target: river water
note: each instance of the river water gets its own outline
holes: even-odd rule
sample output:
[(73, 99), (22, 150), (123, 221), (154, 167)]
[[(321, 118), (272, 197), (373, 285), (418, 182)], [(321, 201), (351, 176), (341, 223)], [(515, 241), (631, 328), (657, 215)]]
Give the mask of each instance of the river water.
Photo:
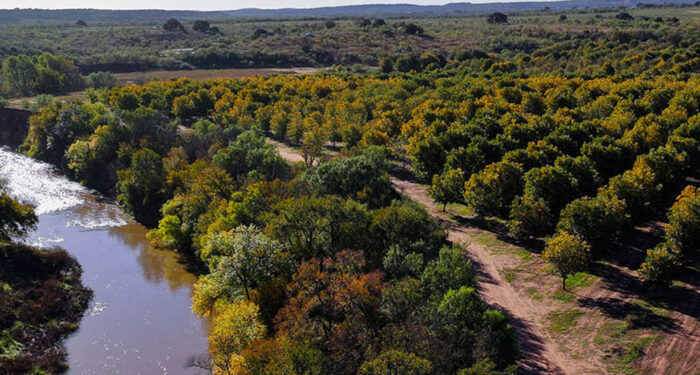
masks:
[(12, 198), (34, 205), (39, 218), (38, 229), (26, 238), (25, 242), (42, 247), (60, 246), (75, 256), (83, 268), (83, 283), (94, 291), (94, 298), (77, 331), (67, 338), (65, 342), (69, 355), (69, 375), (113, 374), (142, 375), (161, 374), (198, 374), (197, 370), (185, 367), (187, 358), (207, 353), (207, 323), (191, 312), (191, 293), (196, 277), (187, 271), (172, 252), (151, 249), (146, 238), (146, 228), (132, 221), (113, 203), (100, 199), (99, 195), (60, 175), (49, 165), (5, 149), (0, 149), (0, 176)]

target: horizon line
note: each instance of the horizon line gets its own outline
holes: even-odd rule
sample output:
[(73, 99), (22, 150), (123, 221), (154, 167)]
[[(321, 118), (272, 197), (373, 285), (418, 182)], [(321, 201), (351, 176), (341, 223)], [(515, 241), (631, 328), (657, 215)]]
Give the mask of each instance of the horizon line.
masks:
[[(93, 8), (89, 7), (83, 8), (70, 7), (60, 8), (23, 8), (19, 7), (9, 8), (0, 8), (0, 11), (27, 10), (44, 11), (67, 10), (65, 11), (76, 10), (118, 11), (181, 11), (206, 13), (211, 12), (224, 12), (244, 10), (309, 10), (331, 8), (351, 7), (370, 6), (374, 5), (383, 6), (400, 6), (405, 5), (423, 7), (440, 7), (459, 4), (468, 5), (496, 4), (501, 3), (544, 3), (567, 2), (575, 2), (578, 0), (473, 0), (469, 1), (450, 1), (438, 4), (425, 4), (406, 2), (396, 3), (370, 2), (359, 4), (349, 4), (309, 7), (281, 7), (277, 8), (269, 7), (253, 7), (231, 8), (225, 8), (209, 10), (189, 9), (151, 8)], [(605, 0), (592, 0), (605, 3)]]

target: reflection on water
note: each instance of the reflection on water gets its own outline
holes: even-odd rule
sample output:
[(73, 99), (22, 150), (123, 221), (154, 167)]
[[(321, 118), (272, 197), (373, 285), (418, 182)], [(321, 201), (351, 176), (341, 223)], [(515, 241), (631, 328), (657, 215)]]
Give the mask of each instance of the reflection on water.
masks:
[(89, 190), (56, 174), (51, 166), (0, 148), (0, 178), (5, 179), (8, 193), (21, 201), (35, 205), (40, 218), (37, 230), (25, 241), (44, 247), (61, 246), (74, 255), (83, 267), (83, 282), (95, 292), (95, 297), (78, 331), (65, 340), (69, 355), (70, 374), (197, 374), (197, 370), (187, 369), (183, 365), (189, 356), (207, 353), (206, 323), (191, 312), (191, 288), (197, 277), (187, 272), (173, 252), (152, 250), (146, 238), (146, 228), (133, 222), (114, 205), (100, 200)]
[(146, 237), (147, 229), (139, 224), (131, 223), (123, 226), (110, 228), (108, 233), (122, 242), (126, 247), (134, 250), (138, 249), (138, 259), (143, 273), (143, 277), (149, 281), (159, 283), (163, 281), (167, 281), (169, 288), (173, 290), (184, 288), (190, 289), (198, 277), (188, 272), (183, 272), (183, 266), (176, 255), (171, 252), (154, 250), (151, 247)]

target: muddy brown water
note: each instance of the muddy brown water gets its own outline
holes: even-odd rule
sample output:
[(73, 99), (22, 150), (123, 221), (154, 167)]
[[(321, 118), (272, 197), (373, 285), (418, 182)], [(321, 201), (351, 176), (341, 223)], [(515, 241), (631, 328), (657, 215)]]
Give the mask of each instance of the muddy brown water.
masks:
[(95, 193), (55, 172), (51, 166), (5, 149), (0, 149), (0, 176), (12, 198), (34, 205), (39, 216), (38, 229), (26, 238), (25, 242), (47, 248), (59, 246), (69, 251), (83, 267), (83, 283), (94, 291), (94, 298), (78, 330), (65, 340), (70, 368), (67, 373), (73, 375), (112, 374), (144, 375), (159, 374), (198, 374), (198, 370), (184, 367), (188, 357), (207, 354), (207, 323), (191, 311), (191, 295), (196, 276), (188, 272), (172, 252), (151, 249), (146, 238), (146, 228), (132, 221), (114, 204), (101, 198)]

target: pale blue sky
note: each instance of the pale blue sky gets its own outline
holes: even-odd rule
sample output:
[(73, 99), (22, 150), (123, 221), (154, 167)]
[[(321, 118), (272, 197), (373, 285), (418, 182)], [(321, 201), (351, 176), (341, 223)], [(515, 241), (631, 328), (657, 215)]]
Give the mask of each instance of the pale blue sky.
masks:
[[(372, 3), (382, 3), (386, 4), (406, 3), (426, 5), (439, 5), (451, 2), (460, 2), (460, 0), (445, 1), (435, 0), (334, 0), (327, 1), (307, 0), (222, 0), (0, 0), (0, 9), (15, 8), (31, 8), (54, 9), (78, 8), (115, 9), (169, 9), (192, 10), (228, 10), (244, 8), (310, 8), (328, 6), (365, 4)], [(462, 0), (466, 2), (479, 3), (490, 2), (503, 0)]]

